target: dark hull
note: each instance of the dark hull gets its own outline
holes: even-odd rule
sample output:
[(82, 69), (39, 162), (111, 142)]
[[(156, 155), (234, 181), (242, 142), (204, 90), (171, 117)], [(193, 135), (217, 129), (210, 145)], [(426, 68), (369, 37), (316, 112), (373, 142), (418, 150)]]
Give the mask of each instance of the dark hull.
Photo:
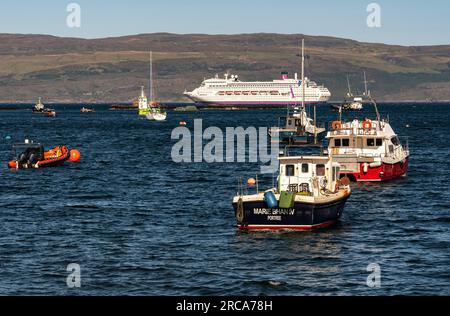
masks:
[(308, 230), (327, 227), (336, 222), (341, 216), (346, 202), (349, 196), (347, 195), (338, 200), (325, 204), (311, 204), (299, 202), (295, 202), (294, 207), (290, 209), (269, 209), (264, 201), (256, 202), (243, 202), (243, 216), (238, 209), (238, 203), (233, 203), (235, 214), (239, 228), (243, 230), (278, 229)]

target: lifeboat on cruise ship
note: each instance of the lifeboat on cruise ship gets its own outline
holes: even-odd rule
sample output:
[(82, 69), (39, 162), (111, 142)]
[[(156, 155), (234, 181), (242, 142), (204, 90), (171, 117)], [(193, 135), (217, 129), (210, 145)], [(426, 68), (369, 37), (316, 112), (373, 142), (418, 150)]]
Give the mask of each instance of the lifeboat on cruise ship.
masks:
[(79, 151), (75, 149), (71, 150), (66, 146), (58, 146), (52, 149), (45, 151), (43, 145), (39, 143), (35, 143), (26, 139), (24, 143), (18, 143), (13, 146), (14, 159), (8, 162), (8, 167), (12, 169), (37, 169), (41, 168), (61, 166), (67, 161), (75, 162), (79, 161), (80, 157)]

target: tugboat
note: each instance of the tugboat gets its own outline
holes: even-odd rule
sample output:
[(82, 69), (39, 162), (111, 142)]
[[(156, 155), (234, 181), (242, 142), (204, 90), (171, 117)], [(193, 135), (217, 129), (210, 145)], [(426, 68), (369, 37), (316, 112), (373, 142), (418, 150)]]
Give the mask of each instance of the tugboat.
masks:
[(55, 110), (50, 108), (46, 108), (44, 104), (42, 102), (40, 96), (38, 100), (38, 101), (32, 109), (33, 113), (42, 114), (45, 116), (50, 117), (56, 117), (56, 112)]
[[(282, 126), (284, 127), (272, 128), (269, 131), (269, 137), (276, 133), (279, 135), (280, 144), (297, 145), (305, 145), (314, 144), (316, 145), (324, 138), (326, 129), (323, 127), (318, 127), (316, 123), (316, 109), (314, 105), (314, 120), (308, 117), (305, 106), (305, 85), (304, 62), (305, 58), (304, 51), (304, 40), (302, 40), (302, 52), (301, 75), (302, 98), (301, 107), (295, 106), (293, 107), (293, 111), (290, 111), (290, 106), (288, 106), (287, 115), (284, 117), (280, 117), (278, 126)], [(294, 91), (292, 87), (290, 89), (292, 99), (295, 99)]]
[[(239, 230), (309, 230), (328, 227), (335, 223), (341, 216), (346, 202), (351, 193), (348, 178), (339, 179), (340, 165), (332, 160), (332, 158), (323, 156), (287, 156), (279, 158), (280, 165), (277, 187), (260, 193), (257, 186), (256, 194), (245, 194), (242, 186), (238, 189), (238, 193), (233, 199), (233, 206)], [(248, 181), (249, 185), (255, 183), (254, 179)]]
[(46, 109), (44, 104), (43, 104), (41, 99), (39, 96), (38, 101), (32, 109), (33, 113), (43, 113), (45, 110)]
[(26, 139), (23, 143), (16, 143), (13, 147), (14, 159), (8, 162), (8, 167), (12, 169), (36, 169), (48, 167), (54, 167), (63, 165), (67, 161), (75, 162), (79, 161), (80, 157), (79, 151), (75, 149), (69, 150), (67, 146), (58, 146), (45, 152), (43, 145)]
[(381, 119), (375, 99), (370, 98), (376, 113), (376, 118), (372, 119), (366, 118), (362, 120), (355, 119), (348, 122), (342, 122), (341, 113), (340, 111), (339, 120), (332, 122), (331, 129), (327, 134), (328, 144), (328, 155), (335, 161), (341, 163), (340, 176), (346, 176), (352, 181), (386, 181), (398, 178), (406, 175), (408, 169), (409, 157), (409, 151), (408, 144), (402, 145), (399, 138), (395, 133), (387, 119)]

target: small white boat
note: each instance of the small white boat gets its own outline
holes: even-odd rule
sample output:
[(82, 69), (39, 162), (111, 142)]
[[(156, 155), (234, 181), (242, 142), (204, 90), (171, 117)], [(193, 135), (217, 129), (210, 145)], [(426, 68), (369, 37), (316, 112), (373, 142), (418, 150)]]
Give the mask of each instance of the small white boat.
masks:
[(167, 118), (167, 114), (166, 112), (162, 112), (160, 108), (158, 107), (156, 108), (151, 108), (150, 113), (146, 115), (146, 117), (148, 120), (155, 121), (165, 121)]
[(156, 121), (165, 121), (167, 117), (167, 113), (163, 112), (165, 113), (157, 113), (153, 115), (153, 119)]
[(150, 52), (150, 100), (149, 104), (148, 113), (145, 114), (147, 120), (156, 121), (165, 121), (167, 118), (167, 113), (161, 110), (159, 102), (155, 101), (155, 94), (154, 92), (155, 88), (153, 82), (153, 71), (152, 52)]
[[(350, 83), (349, 77), (347, 74), (347, 81), (348, 89), (347, 98), (352, 99), (354, 100), (347, 101), (341, 106), (342, 110), (351, 111), (358, 111), (363, 110), (363, 105), (364, 101), (362, 96), (356, 96), (352, 93)], [(364, 73), (365, 91), (363, 95), (365, 97), (371, 96), (370, 95), (367, 90), (367, 84), (365, 72)]]

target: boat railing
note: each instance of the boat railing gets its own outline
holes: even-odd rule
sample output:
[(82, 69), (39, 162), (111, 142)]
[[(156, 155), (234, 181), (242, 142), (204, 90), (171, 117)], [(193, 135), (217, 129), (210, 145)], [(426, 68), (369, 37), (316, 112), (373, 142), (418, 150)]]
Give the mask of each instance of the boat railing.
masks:
[(409, 137), (407, 136), (400, 136), (402, 137), (398, 137), (400, 141), (401, 145), (402, 146), (398, 148), (400, 148), (409, 155)]
[(331, 122), (328, 128), (331, 132), (330, 132), (332, 136), (362, 136), (371, 135), (376, 136), (377, 134), (377, 128), (375, 127), (368, 128), (356, 127), (358, 128), (352, 127), (338, 127), (334, 126), (334, 129)]

